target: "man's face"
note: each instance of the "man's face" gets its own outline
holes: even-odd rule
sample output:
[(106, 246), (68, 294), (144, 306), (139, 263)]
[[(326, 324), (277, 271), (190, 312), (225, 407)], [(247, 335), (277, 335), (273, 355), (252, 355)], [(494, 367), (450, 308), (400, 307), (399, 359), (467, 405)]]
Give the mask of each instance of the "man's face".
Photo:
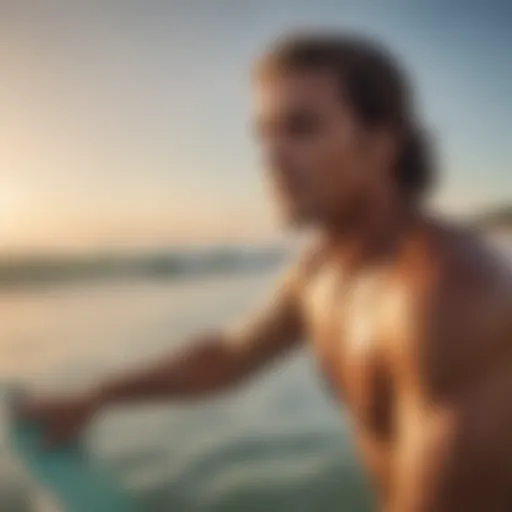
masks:
[(343, 100), (339, 85), (332, 73), (319, 71), (302, 71), (264, 78), (256, 84), (255, 96), (257, 130), (272, 192), (287, 223), (295, 225), (349, 222), (368, 194), (372, 163), (375, 155), (370, 135), (358, 122), (348, 103)]

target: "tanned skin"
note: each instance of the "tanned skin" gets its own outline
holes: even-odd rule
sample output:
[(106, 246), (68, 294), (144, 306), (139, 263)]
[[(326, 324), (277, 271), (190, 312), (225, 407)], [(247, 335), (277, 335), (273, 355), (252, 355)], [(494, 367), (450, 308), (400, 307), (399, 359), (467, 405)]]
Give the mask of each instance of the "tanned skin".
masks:
[(27, 405), (26, 414), (46, 421), (49, 442), (58, 443), (77, 435), (100, 409), (108, 405), (160, 399), (178, 400), (202, 397), (233, 388), (272, 361), (286, 354), (303, 340), (309, 340), (340, 403), (350, 409), (360, 455), (377, 490), (379, 510), (389, 512), (503, 512), (512, 510), (512, 282), (510, 270), (477, 236), (429, 217), (419, 203), (411, 202), (397, 186), (392, 172), (400, 149), (400, 137), (388, 129), (365, 129), (340, 94), (332, 74), (316, 70), (293, 73), (258, 81), (255, 86), (256, 126), (271, 188), (285, 221), (296, 226), (314, 225), (319, 235), (285, 277), (268, 304), (239, 328), (201, 335), (182, 352), (163, 357), (154, 365), (101, 384), (86, 394), (70, 399), (40, 398)]

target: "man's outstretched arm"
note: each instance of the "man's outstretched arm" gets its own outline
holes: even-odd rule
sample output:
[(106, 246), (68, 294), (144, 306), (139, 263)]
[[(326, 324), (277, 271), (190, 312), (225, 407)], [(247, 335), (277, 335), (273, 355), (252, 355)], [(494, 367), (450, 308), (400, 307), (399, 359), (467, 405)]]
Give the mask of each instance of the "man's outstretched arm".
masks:
[(300, 341), (302, 329), (297, 296), (297, 284), (293, 272), (280, 285), (264, 308), (251, 316), (237, 327), (204, 334), (188, 343), (184, 348), (139, 371), (106, 383), (98, 390), (105, 403), (167, 398), (186, 399), (213, 394), (231, 388), (252, 375), (268, 363), (277, 358)]
[(298, 301), (299, 287), (299, 267), (291, 270), (282, 281), (269, 301), (263, 309), (236, 328), (205, 334), (189, 342), (185, 348), (174, 353), (163, 355), (159, 360), (140, 369), (101, 383), (93, 389), (79, 396), (68, 399), (41, 398), (30, 401), (23, 412), (28, 417), (41, 420), (47, 426), (47, 439), (50, 444), (62, 442), (77, 435), (97, 411), (110, 404), (167, 399), (179, 400), (203, 397), (229, 389), (255, 373), (267, 363), (276, 358), (298, 343), (302, 336), (301, 317)]

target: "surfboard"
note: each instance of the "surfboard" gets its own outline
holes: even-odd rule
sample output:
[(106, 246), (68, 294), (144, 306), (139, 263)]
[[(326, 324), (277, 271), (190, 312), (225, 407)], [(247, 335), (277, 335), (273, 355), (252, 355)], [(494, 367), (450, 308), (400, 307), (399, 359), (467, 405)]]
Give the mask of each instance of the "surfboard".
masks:
[(9, 421), (7, 441), (15, 455), (30, 475), (48, 491), (65, 512), (140, 512), (134, 500), (109, 469), (89, 456), (79, 441), (71, 443), (54, 450), (42, 450), (43, 430), (37, 423), (20, 419), (16, 414), (16, 397), (14, 393), (6, 393), (5, 401), (8, 411)]

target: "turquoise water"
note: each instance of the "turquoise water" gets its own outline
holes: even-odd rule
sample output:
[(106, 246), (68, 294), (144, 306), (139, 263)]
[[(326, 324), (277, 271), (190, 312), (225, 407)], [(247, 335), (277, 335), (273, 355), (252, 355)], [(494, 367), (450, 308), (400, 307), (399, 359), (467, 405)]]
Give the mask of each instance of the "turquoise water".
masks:
[[(106, 411), (88, 430), (86, 440), (93, 456), (111, 468), (140, 502), (144, 511), (204, 512), (337, 511), (362, 512), (372, 510), (370, 492), (356, 458), (345, 411), (330, 403), (310, 353), (304, 349), (255, 378), (250, 384), (220, 399), (191, 405), (163, 404)], [(270, 290), (275, 278), (274, 272), (265, 271), (185, 280), (120, 280), (94, 283), (78, 282), (56, 287), (0, 291), (2, 334), (0, 341), (0, 374), (4, 380), (16, 379), (35, 391), (71, 392), (114, 373), (140, 364), (176, 348), (194, 333), (230, 322), (260, 303)], [(21, 470), (4, 445), (0, 444), (0, 511), (5, 512), (58, 512), (59, 506)], [(3, 425), (0, 416), (0, 439)]]

